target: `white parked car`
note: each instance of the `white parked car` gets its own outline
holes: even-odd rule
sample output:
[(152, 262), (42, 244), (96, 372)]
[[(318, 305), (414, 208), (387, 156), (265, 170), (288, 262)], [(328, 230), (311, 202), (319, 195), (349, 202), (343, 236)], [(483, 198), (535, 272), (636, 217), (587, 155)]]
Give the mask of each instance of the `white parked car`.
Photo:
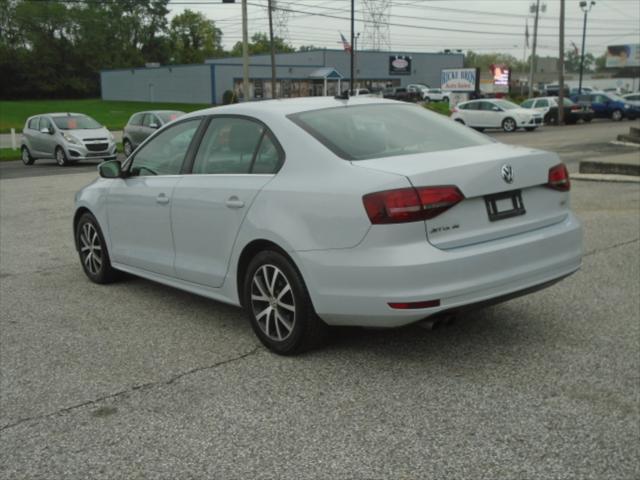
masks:
[(629, 103), (638, 106), (640, 106), (640, 93), (636, 92), (637, 93), (631, 93), (623, 95), (622, 96), (623, 99)]
[(75, 243), (84, 272), (92, 282), (107, 283), (123, 271), (220, 301), (244, 307), (257, 336), (270, 350), (289, 355), (310, 348), (322, 339), (328, 325), (395, 327), (480, 304), (499, 302), (547, 286), (575, 272), (581, 266), (582, 228), (569, 208), (569, 175), (556, 154), (502, 144), (414, 104), (364, 97), (345, 100), (321, 97), (236, 104), (190, 113), (155, 132), (123, 164), (113, 160), (99, 166), (100, 177), (76, 194), (74, 219)]
[(514, 132), (519, 128), (523, 128), (528, 131), (532, 131), (542, 125), (543, 117), (541, 113), (534, 110), (523, 108), (511, 102), (500, 99), (481, 99), (460, 103), (453, 109), (451, 117), (455, 121), (476, 129), (481, 131), (487, 128), (501, 128), (506, 132)]
[(429, 88), (423, 91), (423, 100), (427, 102), (432, 101), (440, 101), (449, 102), (450, 98), (451, 98), (452, 92), (440, 89), (441, 88)]

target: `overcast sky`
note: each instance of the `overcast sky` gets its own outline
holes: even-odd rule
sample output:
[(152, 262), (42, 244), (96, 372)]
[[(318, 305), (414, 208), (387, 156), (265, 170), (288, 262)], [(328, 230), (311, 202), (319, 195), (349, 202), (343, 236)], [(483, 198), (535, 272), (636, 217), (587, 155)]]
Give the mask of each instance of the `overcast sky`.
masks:
[[(529, 13), (530, 6), (536, 0), (388, 0), (390, 7), (388, 16), (390, 49), (396, 51), (440, 51), (447, 48), (491, 52), (507, 52), (521, 59), (524, 55), (525, 37), (525, 22), (529, 22), (530, 42), (528, 56), (533, 40), (533, 15)], [(329, 48), (341, 48), (339, 35), (340, 31), (348, 38), (350, 34), (349, 14), (350, 0), (276, 0), (278, 6), (291, 11), (277, 15), (286, 17), (286, 39), (296, 47), (309, 44)], [(640, 43), (640, 0), (597, 0), (588, 17), (586, 50), (598, 56), (604, 53), (607, 45), (631, 43)], [(222, 0), (174, 0), (170, 3), (171, 15), (179, 14), (186, 8), (202, 12), (222, 29), (224, 46), (228, 48), (241, 39), (241, 0), (236, 0), (235, 4), (222, 4)], [(539, 55), (558, 56), (559, 0), (545, 0), (540, 5), (546, 5), (546, 11), (540, 13), (538, 44)], [(583, 16), (578, 0), (566, 0), (566, 48), (570, 49), (572, 40), (580, 48)], [(266, 0), (248, 0), (249, 34), (268, 31)], [(368, 48), (363, 20), (367, 1), (356, 0), (356, 32), (361, 32), (358, 48)]]

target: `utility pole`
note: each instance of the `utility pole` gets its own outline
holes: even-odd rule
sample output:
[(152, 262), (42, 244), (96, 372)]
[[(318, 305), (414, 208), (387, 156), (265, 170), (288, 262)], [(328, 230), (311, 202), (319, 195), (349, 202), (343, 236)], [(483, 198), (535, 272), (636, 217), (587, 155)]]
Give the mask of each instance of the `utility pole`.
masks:
[(558, 125), (562, 125), (564, 122), (564, 41), (565, 19), (565, 0), (560, 0), (560, 19), (559, 42), (559, 60), (558, 64), (559, 72), (559, 89)]
[(585, 48), (586, 30), (587, 24), (587, 16), (591, 9), (595, 4), (596, 2), (593, 0), (590, 1), (582, 0), (579, 4), (584, 13), (583, 31), (582, 42), (581, 58), (579, 80), (579, 84), (578, 93), (581, 94), (582, 92), (583, 68), (584, 66)]
[(243, 99), (245, 102), (249, 100), (250, 96), (249, 87), (249, 66), (248, 43), (248, 35), (247, 12), (247, 0), (242, 0), (242, 29), (243, 43), (242, 47), (243, 55)]
[[(534, 32), (531, 61), (530, 63), (529, 86), (529, 98), (533, 97), (533, 89), (534, 75), (536, 63), (537, 34), (538, 30), (539, 13), (541, 8), (540, 0), (536, 0), (536, 4), (531, 4), (530, 8), (530, 12), (535, 13), (534, 28)], [(546, 4), (542, 4), (542, 9), (543, 13), (546, 9)]]
[(354, 22), (355, 4), (355, 0), (351, 0), (351, 35), (350, 42), (351, 46), (350, 53), (350, 95), (353, 95), (354, 89), (354, 79), (355, 81), (354, 72)]
[[(360, 36), (360, 32), (355, 35), (353, 46), (354, 54), (354, 71), (357, 72), (357, 46), (358, 40)], [(355, 89), (356, 85), (356, 81), (357, 73), (354, 73), (353, 81), (354, 87)]]
[(268, 15), (269, 25), (270, 43), (271, 65), (271, 84), (272, 98), (277, 98), (276, 85), (276, 75), (275, 54), (275, 50), (273, 30), (272, 10), (273, 12), (272, 0), (268, 0)]

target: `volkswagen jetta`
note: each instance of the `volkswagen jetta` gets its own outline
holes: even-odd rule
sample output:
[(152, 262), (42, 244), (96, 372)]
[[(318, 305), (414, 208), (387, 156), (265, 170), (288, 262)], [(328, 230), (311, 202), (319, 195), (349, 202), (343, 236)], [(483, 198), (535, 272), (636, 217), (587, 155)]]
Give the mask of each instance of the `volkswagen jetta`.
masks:
[(122, 271), (245, 308), (256, 334), (267, 347), (283, 355), (300, 352), (320, 342), (328, 325), (395, 327), (478, 304), (494, 303), (550, 285), (581, 267), (582, 227), (569, 208), (570, 178), (556, 154), (503, 144), (416, 105), (374, 98), (333, 99), (326, 97), (246, 103), (190, 113), (152, 134), (124, 164), (114, 160), (100, 165), (100, 177), (76, 194), (75, 239), (84, 273), (94, 282), (107, 283)]

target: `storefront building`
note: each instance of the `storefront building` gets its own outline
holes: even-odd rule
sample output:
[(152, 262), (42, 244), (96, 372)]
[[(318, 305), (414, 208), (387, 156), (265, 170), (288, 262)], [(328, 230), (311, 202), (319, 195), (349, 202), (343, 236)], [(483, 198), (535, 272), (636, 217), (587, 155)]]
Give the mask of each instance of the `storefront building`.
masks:
[[(204, 64), (186, 65), (172, 65), (101, 71), (102, 99), (109, 100), (221, 104), (224, 91), (232, 90), (242, 98), (242, 58), (230, 57), (207, 60)], [(350, 87), (350, 54), (342, 50), (316, 50), (276, 55), (276, 84), (277, 96), (281, 98), (309, 96), (334, 95)], [(356, 53), (355, 74), (355, 87), (379, 89), (389, 86), (402, 86), (414, 83), (420, 83), (439, 88), (441, 70), (463, 67), (463, 54), (388, 52), (360, 51)], [(249, 98), (254, 99), (271, 98), (271, 65), (269, 55), (250, 56), (249, 69), (250, 85)]]

